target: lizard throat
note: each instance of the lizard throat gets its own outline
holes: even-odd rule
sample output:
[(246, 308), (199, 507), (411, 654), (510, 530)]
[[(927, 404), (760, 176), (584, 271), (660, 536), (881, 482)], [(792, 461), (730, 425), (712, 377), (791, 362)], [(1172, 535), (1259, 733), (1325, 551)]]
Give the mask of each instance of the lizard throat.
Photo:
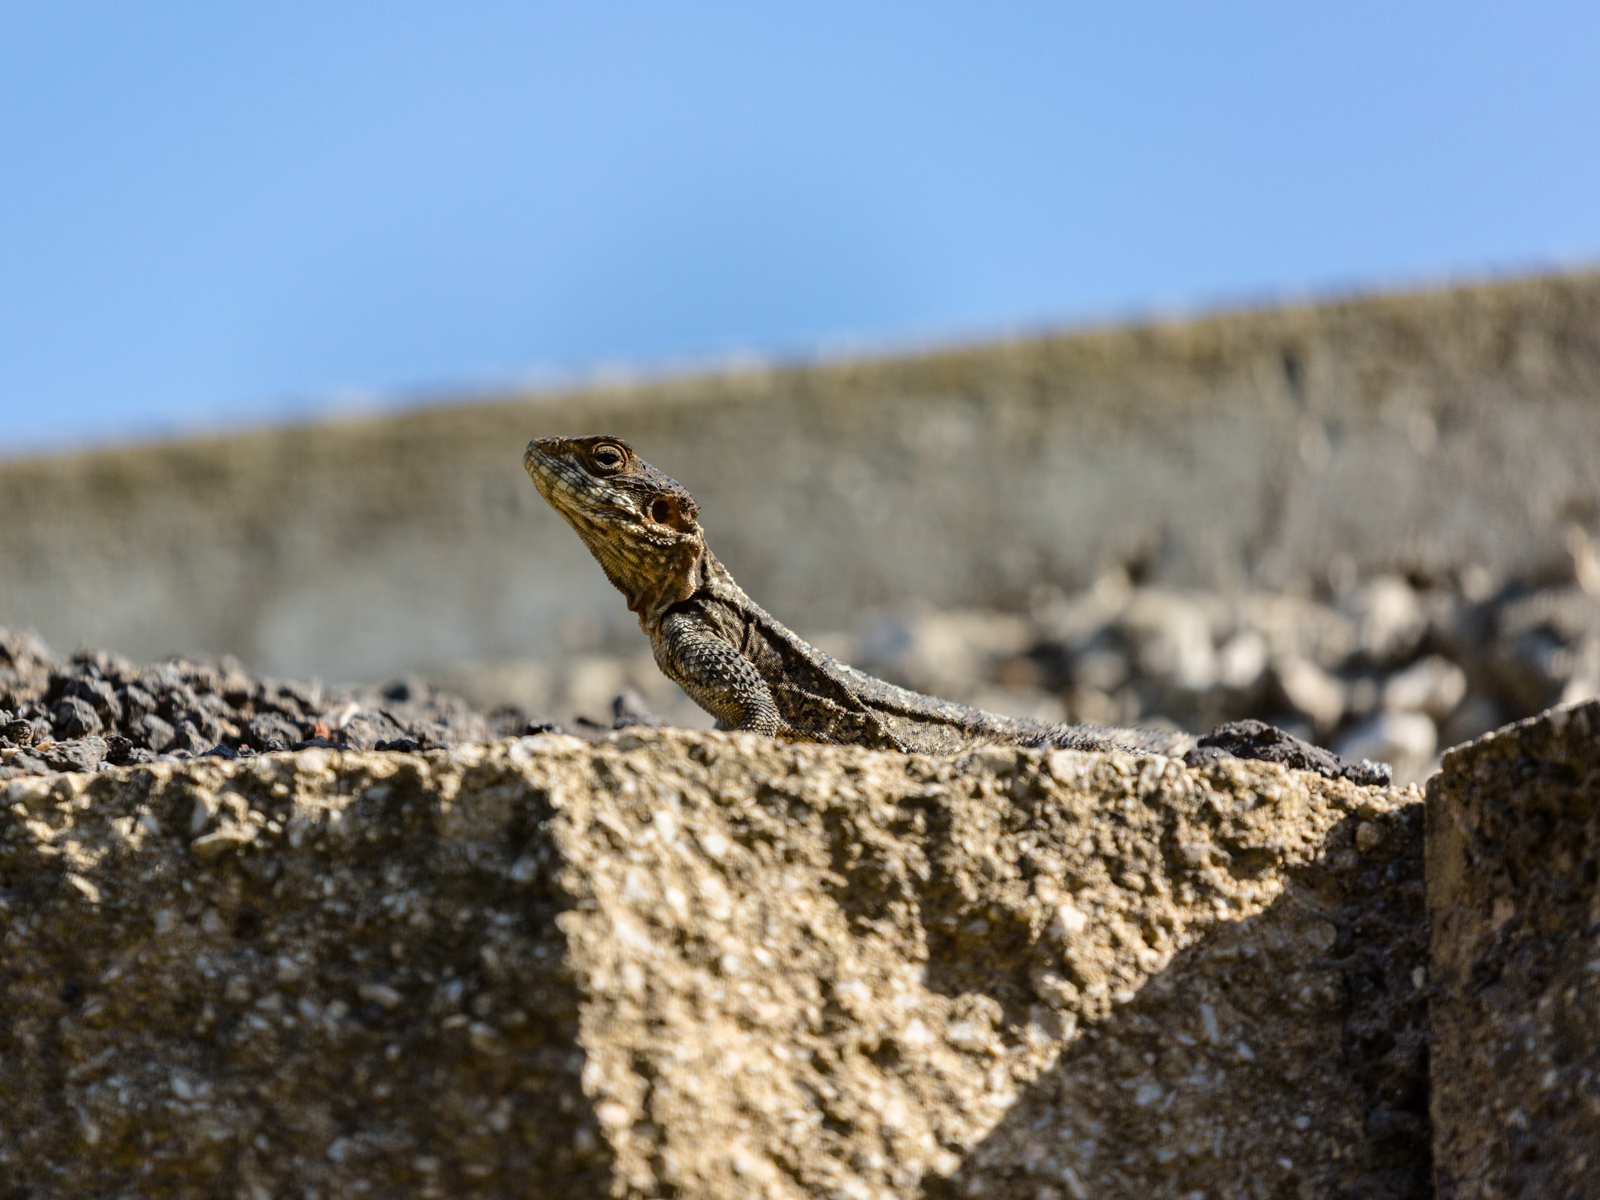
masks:
[(690, 598), (699, 587), (706, 555), (697, 540), (670, 547), (637, 547), (610, 541), (601, 541), (590, 545), (608, 578), (626, 596), (628, 609), (638, 616), (642, 628), (648, 633), (658, 626), (672, 606)]

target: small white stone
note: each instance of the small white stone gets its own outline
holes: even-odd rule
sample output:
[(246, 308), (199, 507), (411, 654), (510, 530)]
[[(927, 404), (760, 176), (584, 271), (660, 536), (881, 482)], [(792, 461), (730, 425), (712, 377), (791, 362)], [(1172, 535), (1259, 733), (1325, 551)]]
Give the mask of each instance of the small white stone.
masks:
[(642, 871), (636, 868), (630, 868), (625, 875), (622, 890), (622, 898), (632, 904), (647, 904), (654, 900), (654, 895), (646, 882)]
[(994, 1043), (994, 1037), (989, 1029), (969, 1021), (960, 1021), (950, 1025), (946, 1032), (946, 1041), (956, 1049), (969, 1053), (980, 1053), (988, 1051)]
[(362, 1000), (377, 1003), (385, 1009), (393, 1010), (402, 1003), (402, 995), (394, 989), (386, 985), (374, 983), (363, 983), (358, 988), (358, 995)]
[(1320, 953), (1324, 953), (1333, 948), (1337, 941), (1338, 932), (1336, 927), (1330, 922), (1320, 920), (1312, 922), (1307, 926), (1306, 933), (1307, 941), (1311, 947)]
[(1263, 635), (1255, 630), (1243, 630), (1229, 639), (1218, 652), (1218, 672), (1220, 681), (1227, 687), (1241, 689), (1252, 686), (1266, 667), (1269, 655), (1268, 643)]
[(1496, 898), (1493, 904), (1491, 919), (1491, 923), (1494, 929), (1498, 931), (1516, 916), (1516, 906), (1514, 901), (1508, 897), (1502, 896)]
[(910, 1117), (908, 1109), (904, 1101), (899, 1096), (892, 1096), (884, 1105), (881, 1111), (881, 1121), (884, 1127), (892, 1132), (904, 1129), (909, 1122)]
[(896, 1037), (897, 1041), (909, 1047), (918, 1047), (930, 1045), (935, 1039), (934, 1035), (922, 1021), (914, 1019), (901, 1030)]
[(777, 1171), (772, 1163), (745, 1150), (739, 1150), (733, 1155), (732, 1164), (735, 1173), (742, 1177), (762, 1182), (768, 1182), (776, 1177)]
[(1134, 1101), (1138, 1107), (1147, 1107), (1161, 1099), (1164, 1093), (1160, 1085), (1153, 1083), (1146, 1083), (1139, 1086), (1135, 1094)]
[(1343, 684), (1309, 660), (1295, 656), (1285, 656), (1275, 664), (1275, 670), (1284, 693), (1295, 708), (1312, 718), (1318, 727), (1328, 729), (1337, 725), (1345, 709), (1346, 699)]
[(1437, 743), (1437, 730), (1432, 719), (1423, 713), (1413, 711), (1381, 713), (1352, 730), (1334, 747), (1340, 755), (1351, 760), (1369, 759), (1379, 762), (1409, 761), (1413, 763), (1423, 763), (1435, 750)]
[(190, 824), (191, 832), (197, 834), (203, 830), (218, 810), (219, 804), (217, 797), (211, 793), (202, 791), (197, 794), (191, 811)]
[(229, 851), (235, 850), (254, 841), (258, 832), (255, 827), (227, 824), (215, 831), (197, 838), (190, 843), (191, 849), (200, 860), (205, 861), (212, 860)]
[(1087, 925), (1089, 919), (1087, 915), (1068, 902), (1057, 906), (1054, 921), (1059, 934), (1070, 937), (1080, 933)]
[(539, 865), (537, 859), (531, 855), (523, 855), (514, 862), (509, 872), (509, 877), (514, 883), (523, 884), (531, 882), (538, 877)]
[(1436, 719), (1441, 719), (1451, 713), (1464, 697), (1467, 689), (1467, 679), (1463, 670), (1453, 662), (1438, 655), (1431, 655), (1423, 658), (1405, 669), (1389, 677), (1383, 688), (1383, 703), (1386, 708), (1397, 711), (1420, 711)]

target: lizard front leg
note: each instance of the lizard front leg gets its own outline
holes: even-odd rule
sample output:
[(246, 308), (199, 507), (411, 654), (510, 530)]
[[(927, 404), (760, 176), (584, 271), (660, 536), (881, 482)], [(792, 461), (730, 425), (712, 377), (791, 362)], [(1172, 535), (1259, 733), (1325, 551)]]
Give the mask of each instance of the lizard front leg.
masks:
[(693, 701), (715, 717), (722, 728), (777, 736), (782, 721), (768, 685), (750, 661), (691, 615), (676, 612), (665, 619), (652, 640), (656, 660), (663, 672), (680, 684)]

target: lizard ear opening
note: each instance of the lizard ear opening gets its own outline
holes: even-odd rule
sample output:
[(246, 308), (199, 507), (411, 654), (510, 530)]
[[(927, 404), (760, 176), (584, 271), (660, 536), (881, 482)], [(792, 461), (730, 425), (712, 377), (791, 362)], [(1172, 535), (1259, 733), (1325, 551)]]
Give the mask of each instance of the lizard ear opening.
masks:
[(694, 523), (692, 516), (686, 513), (675, 497), (669, 496), (659, 496), (650, 503), (647, 510), (649, 518), (659, 524), (665, 525), (680, 532), (691, 532)]

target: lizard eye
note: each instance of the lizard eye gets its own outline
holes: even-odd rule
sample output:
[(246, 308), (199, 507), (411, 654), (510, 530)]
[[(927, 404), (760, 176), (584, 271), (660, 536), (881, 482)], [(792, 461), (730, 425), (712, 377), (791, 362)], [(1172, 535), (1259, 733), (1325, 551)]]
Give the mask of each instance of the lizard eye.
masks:
[(603, 470), (612, 470), (620, 466), (625, 459), (619, 447), (613, 445), (603, 444), (595, 449), (590, 456), (593, 464)]

